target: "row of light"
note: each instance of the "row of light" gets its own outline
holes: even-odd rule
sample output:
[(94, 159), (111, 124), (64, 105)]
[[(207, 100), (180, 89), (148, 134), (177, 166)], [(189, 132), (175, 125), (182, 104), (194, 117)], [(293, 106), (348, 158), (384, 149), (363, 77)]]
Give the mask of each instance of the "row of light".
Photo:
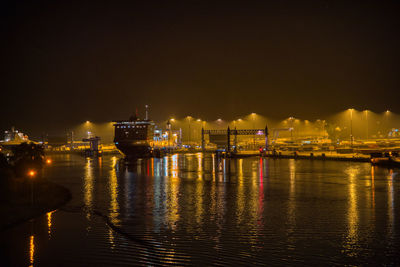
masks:
[[(349, 108), (348, 111), (353, 111), (356, 109), (352, 108)], [(386, 114), (390, 113), (390, 110), (386, 110), (385, 112)], [(370, 110), (364, 110), (364, 112), (368, 112)]]
[[(249, 114), (253, 117), (254, 120), (254, 116), (257, 115), (257, 114), (253, 112), (253, 113)], [(223, 120), (220, 118), (215, 121), (219, 122), (222, 122)], [(353, 111), (356, 109), (352, 108), (349, 108), (348, 111)], [(189, 116), (185, 117), (190, 120), (191, 119), (194, 117)], [(176, 120), (173, 118), (170, 119), (171, 122), (175, 122)], [(204, 121), (199, 118), (199, 119), (195, 120), (198, 122)], [(236, 122), (234, 121), (239, 121), (239, 122), (243, 120), (239, 118), (240, 119), (234, 120), (232, 121)], [(386, 110), (385, 112), (386, 114), (390, 113), (390, 110)], [(90, 124), (91, 123), (88, 119), (86, 122), (86, 124)], [(295, 118), (291, 116), (290, 118), (289, 116), (289, 119), (293, 119)], [(370, 110), (365, 110), (365, 112), (367, 112)]]

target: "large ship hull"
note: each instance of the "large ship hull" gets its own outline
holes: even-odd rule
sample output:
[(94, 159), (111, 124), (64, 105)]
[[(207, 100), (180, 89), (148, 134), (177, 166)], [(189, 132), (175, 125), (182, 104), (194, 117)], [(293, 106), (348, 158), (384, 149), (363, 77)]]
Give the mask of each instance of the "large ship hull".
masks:
[(117, 149), (126, 157), (129, 158), (142, 158), (151, 157), (152, 155), (152, 148), (148, 145), (142, 145), (134, 144), (126, 142), (118, 142), (118, 144), (116, 144)]

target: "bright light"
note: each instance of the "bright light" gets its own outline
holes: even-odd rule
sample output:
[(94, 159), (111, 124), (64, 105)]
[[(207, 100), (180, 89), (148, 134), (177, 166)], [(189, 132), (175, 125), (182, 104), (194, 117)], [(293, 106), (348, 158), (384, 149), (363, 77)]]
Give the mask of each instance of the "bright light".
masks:
[(52, 160), (51, 159), (47, 159), (46, 162), (47, 164), (51, 164), (52, 162)]
[(171, 118), (170, 121), (173, 122), (176, 120), (173, 118)]
[(198, 122), (201, 122), (201, 119), (197, 119)]
[(243, 120), (239, 118), (237, 121), (240, 122)]
[(253, 116), (255, 116), (257, 114), (253, 112), (253, 113), (250, 114)]
[(223, 120), (221, 119), (217, 119), (218, 122), (221, 122)]
[(33, 178), (36, 174), (36, 171), (32, 170), (31, 169), (28, 173), (29, 176)]
[(87, 120), (86, 123), (89, 124), (90, 122), (91, 121)]

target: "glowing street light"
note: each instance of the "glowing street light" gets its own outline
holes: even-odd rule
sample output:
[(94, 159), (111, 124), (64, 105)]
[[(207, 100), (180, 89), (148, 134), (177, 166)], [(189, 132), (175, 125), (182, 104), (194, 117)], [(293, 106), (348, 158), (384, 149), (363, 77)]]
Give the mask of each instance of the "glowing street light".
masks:
[(36, 171), (34, 170), (30, 170), (28, 171), (28, 175), (30, 178), (34, 178), (36, 175)]

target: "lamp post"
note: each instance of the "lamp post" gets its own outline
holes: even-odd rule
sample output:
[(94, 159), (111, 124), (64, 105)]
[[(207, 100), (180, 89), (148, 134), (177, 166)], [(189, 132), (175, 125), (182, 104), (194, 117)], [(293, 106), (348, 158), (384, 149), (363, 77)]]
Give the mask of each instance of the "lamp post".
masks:
[(293, 141), (293, 132), (294, 128), (293, 127), (294, 117), (289, 117), (290, 122), (290, 126), (291, 130), (290, 129), (291, 138), (292, 143)]
[[(199, 127), (196, 127), (196, 129), (200, 129), (199, 132), (199, 133), (198, 135), (196, 131), (195, 134), (196, 132), (196, 141), (200, 140), (201, 138), (201, 131), (202, 125), (202, 121), (200, 118), (195, 121), (199, 123)], [(200, 139), (197, 139), (198, 138)]]
[(168, 150), (170, 150), (170, 144), (171, 130), (171, 124), (169, 119), (167, 122), (167, 128), (169, 132), (168, 137)]
[(190, 147), (191, 139), (191, 121), (192, 117), (191, 116), (187, 116), (188, 122), (188, 131), (189, 129), (188, 136), (188, 144)]
[(85, 124), (86, 124), (86, 128), (87, 138), (90, 138), (91, 136), (90, 125), (91, 123), (88, 119)]
[(350, 138), (351, 148), (353, 148), (353, 110), (355, 109), (351, 108), (349, 109), (350, 113)]
[[(386, 126), (388, 133), (390, 131), (389, 120), (390, 111), (388, 110), (387, 109), (385, 113), (386, 121)], [(386, 136), (387, 138), (387, 133)]]
[(256, 146), (255, 137), (256, 139), (255, 128), (255, 119), (256, 113), (252, 112), (254, 113), (251, 113), (253, 124), (253, 128), (254, 132), (253, 137), (253, 142), (254, 150)]

